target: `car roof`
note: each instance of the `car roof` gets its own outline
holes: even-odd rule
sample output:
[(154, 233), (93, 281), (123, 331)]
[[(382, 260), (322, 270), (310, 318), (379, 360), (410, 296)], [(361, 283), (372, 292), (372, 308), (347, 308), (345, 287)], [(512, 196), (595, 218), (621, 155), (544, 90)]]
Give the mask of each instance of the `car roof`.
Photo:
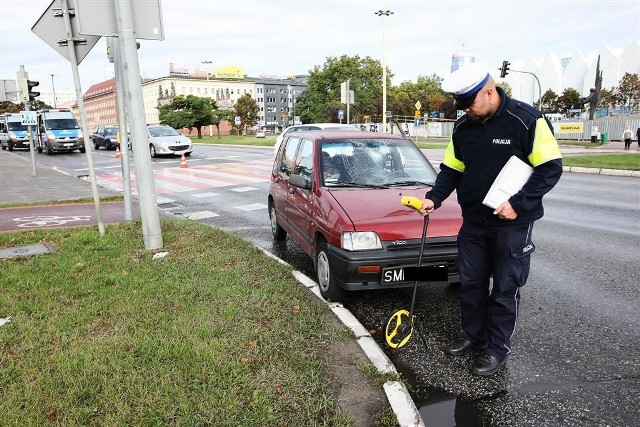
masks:
[(301, 131), (294, 133), (295, 137), (304, 137), (302, 136), (312, 137), (320, 139), (328, 139), (332, 140), (337, 139), (396, 139), (400, 140), (408, 138), (398, 134), (394, 134), (378, 132), (369, 132), (356, 130), (309, 130)]
[(285, 131), (292, 129), (306, 127), (314, 126), (316, 127), (320, 127), (321, 129), (340, 128), (347, 130), (354, 129), (352, 130), (357, 130), (356, 126), (349, 124), (331, 123), (310, 123), (306, 124), (293, 125), (288, 127), (283, 131)]

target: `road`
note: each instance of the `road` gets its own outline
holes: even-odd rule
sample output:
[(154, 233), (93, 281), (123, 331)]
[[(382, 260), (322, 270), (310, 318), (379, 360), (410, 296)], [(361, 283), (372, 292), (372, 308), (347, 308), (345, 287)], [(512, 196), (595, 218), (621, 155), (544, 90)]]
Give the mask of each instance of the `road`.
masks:
[[(388, 353), (396, 365), (416, 387), (416, 400), (428, 426), (468, 425), (514, 426), (627, 426), (636, 425), (640, 410), (640, 372), (638, 358), (640, 347), (640, 266), (640, 179), (633, 178), (565, 173), (558, 185), (545, 199), (546, 216), (534, 227), (533, 241), (536, 245), (529, 281), (523, 289), (518, 323), (513, 342), (513, 352), (506, 369), (487, 379), (470, 375), (471, 356), (452, 358), (443, 353), (442, 346), (460, 336), (457, 291), (444, 283), (423, 286), (419, 289), (416, 317), (418, 328), (413, 339), (402, 349)], [(271, 237), (266, 206), (266, 195), (273, 150), (257, 147), (199, 146), (188, 160), (189, 168), (179, 168), (179, 158), (152, 160), (159, 204), (163, 210), (195, 219), (233, 232), (272, 252), (313, 278), (312, 263), (294, 242), (275, 243)], [(378, 339), (384, 348), (381, 337), (390, 313), (409, 304), (409, 291), (381, 291), (353, 294), (345, 304), (368, 330), (379, 330)], [(100, 150), (94, 156), (99, 183), (116, 189), (120, 184), (118, 162), (113, 153)], [(71, 155), (37, 156), (39, 162), (62, 169), (73, 175), (85, 175), (83, 154)]]

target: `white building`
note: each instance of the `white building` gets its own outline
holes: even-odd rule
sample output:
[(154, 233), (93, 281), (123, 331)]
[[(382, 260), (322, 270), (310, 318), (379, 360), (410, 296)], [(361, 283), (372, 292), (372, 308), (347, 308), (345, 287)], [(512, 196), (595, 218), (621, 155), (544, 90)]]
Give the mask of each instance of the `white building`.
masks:
[[(584, 55), (581, 51), (574, 52), (570, 55), (563, 57), (559, 57), (553, 52), (548, 53), (541, 61), (531, 57), (521, 60), (512, 61), (508, 75), (503, 79), (497, 80), (507, 82), (512, 89), (512, 97), (531, 104), (538, 101), (539, 97), (549, 89), (560, 95), (566, 88), (574, 88), (584, 97), (588, 96), (591, 88), (594, 88), (598, 55), (600, 59), (600, 69), (602, 73), (602, 89), (609, 89), (618, 86), (620, 80), (625, 73), (635, 73), (640, 75), (640, 41), (636, 40), (624, 49), (611, 47), (604, 45), (597, 50)], [(530, 74), (515, 72), (514, 70), (523, 71), (536, 74), (540, 82), (540, 89), (534, 77)]]

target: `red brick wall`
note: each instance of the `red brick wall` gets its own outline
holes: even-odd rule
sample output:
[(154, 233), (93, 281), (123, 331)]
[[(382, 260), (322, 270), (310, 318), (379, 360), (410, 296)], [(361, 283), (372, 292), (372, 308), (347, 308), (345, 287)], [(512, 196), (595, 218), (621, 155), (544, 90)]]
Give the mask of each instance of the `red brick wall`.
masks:
[[(202, 136), (217, 136), (218, 128), (213, 125), (209, 126), (204, 126), (201, 128)], [(219, 126), (220, 136), (226, 136), (230, 134), (230, 130), (232, 127), (230, 122), (226, 121), (222, 121)], [(192, 138), (197, 138), (197, 129), (193, 128), (190, 133), (188, 129), (184, 128), (180, 129), (180, 133), (184, 135), (188, 136)]]

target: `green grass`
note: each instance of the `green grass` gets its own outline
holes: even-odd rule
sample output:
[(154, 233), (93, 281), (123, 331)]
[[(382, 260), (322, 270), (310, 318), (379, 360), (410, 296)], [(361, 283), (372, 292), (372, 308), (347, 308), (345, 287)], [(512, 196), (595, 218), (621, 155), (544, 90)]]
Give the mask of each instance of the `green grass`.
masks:
[(617, 169), (620, 170), (631, 170), (636, 171), (640, 170), (640, 154), (599, 154), (597, 155), (579, 155), (565, 156), (563, 159), (563, 166), (574, 166), (592, 168)]
[(269, 258), (251, 244), (225, 232), (187, 220), (166, 219), (162, 223), (165, 257), (153, 261), (154, 251), (144, 250), (139, 223), (110, 225), (102, 238), (92, 227), (0, 233), (0, 248), (45, 242), (53, 246), (56, 253), (0, 260), (0, 317), (12, 316), (11, 322), (0, 328), (0, 426), (79, 425), (112, 426), (132, 425), (229, 426), (347, 426), (353, 424), (339, 409), (324, 365), (319, 356), (328, 342), (348, 337), (343, 328), (337, 329), (326, 320), (327, 305), (306, 296), (288, 268)]
[(190, 137), (194, 143), (211, 144), (241, 145), (252, 146), (274, 146), (277, 135), (270, 134), (263, 138), (257, 138), (253, 135), (249, 136), (237, 136), (231, 135), (219, 137), (215, 135), (215, 129), (214, 131), (214, 136), (204, 136), (199, 140), (196, 135)]

